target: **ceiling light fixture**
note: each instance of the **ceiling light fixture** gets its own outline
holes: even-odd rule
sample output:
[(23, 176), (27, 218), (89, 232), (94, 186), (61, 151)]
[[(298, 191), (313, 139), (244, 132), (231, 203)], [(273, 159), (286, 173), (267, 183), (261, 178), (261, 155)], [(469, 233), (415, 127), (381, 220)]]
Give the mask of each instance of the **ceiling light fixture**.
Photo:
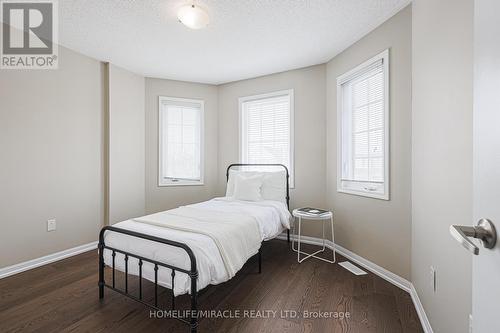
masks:
[(193, 4), (191, 5), (186, 5), (180, 8), (178, 12), (178, 17), (179, 21), (188, 27), (192, 29), (200, 29), (206, 27), (209, 23), (209, 17), (207, 12), (201, 8)]

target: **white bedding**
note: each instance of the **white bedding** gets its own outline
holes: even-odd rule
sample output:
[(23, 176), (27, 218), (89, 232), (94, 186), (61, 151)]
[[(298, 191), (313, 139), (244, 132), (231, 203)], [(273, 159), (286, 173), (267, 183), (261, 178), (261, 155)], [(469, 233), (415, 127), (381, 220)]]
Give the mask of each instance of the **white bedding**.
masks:
[[(193, 251), (196, 257), (199, 276), (198, 281), (198, 291), (210, 284), (217, 284), (227, 281), (231, 277), (224, 264), (220, 251), (213, 239), (203, 234), (178, 230), (132, 220), (128, 220), (114, 225), (116, 227), (134, 231), (187, 244)], [(252, 217), (258, 226), (261, 241), (274, 238), (284, 230), (289, 228), (290, 215), (285, 203), (274, 201), (267, 201), (251, 202), (234, 200), (227, 197), (223, 197), (192, 205), (184, 206), (206, 211), (207, 215), (215, 213), (239, 214)], [(114, 232), (105, 232), (105, 245), (189, 270), (191, 261), (185, 251), (181, 249)], [(190, 292), (190, 280), (188, 276), (180, 272), (176, 272), (174, 283), (174, 295)], [(158, 273), (158, 284), (171, 289), (171, 270), (160, 266)], [(152, 263), (143, 262), (143, 277), (154, 282), (154, 272)], [(138, 275), (138, 264), (136, 259), (129, 257), (128, 273)], [(115, 264), (118, 270), (124, 271), (124, 259), (122, 254), (116, 253)], [(104, 257), (106, 265), (112, 265), (111, 251), (105, 250)]]

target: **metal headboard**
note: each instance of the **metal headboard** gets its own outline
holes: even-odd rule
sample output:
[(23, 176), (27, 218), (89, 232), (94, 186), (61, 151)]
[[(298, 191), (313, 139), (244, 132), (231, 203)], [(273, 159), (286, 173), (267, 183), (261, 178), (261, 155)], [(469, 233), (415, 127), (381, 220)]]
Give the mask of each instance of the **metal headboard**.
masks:
[(232, 167), (237, 167), (244, 166), (242, 167), (249, 166), (254, 166), (273, 167), (281, 167), (285, 169), (286, 173), (286, 200), (288, 209), (290, 209), (289, 203), (290, 199), (289, 192), (289, 173), (288, 169), (285, 165), (281, 164), (251, 164), (237, 163), (235, 164), (231, 164), (227, 167), (226, 174), (226, 181), (228, 181), (229, 177), (229, 172)]

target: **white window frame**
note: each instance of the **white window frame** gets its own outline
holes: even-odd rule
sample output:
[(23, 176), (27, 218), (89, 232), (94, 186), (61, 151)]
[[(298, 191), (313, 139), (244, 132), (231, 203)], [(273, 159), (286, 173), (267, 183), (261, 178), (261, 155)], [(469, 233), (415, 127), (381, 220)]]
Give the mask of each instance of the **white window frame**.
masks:
[[(389, 109), (390, 105), (389, 92), (390, 83), (389, 80), (389, 48), (342, 75), (337, 78), (337, 191), (340, 192), (378, 199), (389, 200), (390, 178), (390, 118)], [(383, 185), (375, 182), (367, 182), (342, 180), (343, 154), (343, 145), (342, 141), (343, 123), (343, 84), (355, 78), (366, 71), (380, 61), (383, 63), (384, 81), (384, 181)]]
[(286, 89), (288, 90), (283, 90), (249, 96), (241, 97), (239, 99), (239, 163), (247, 163), (244, 161), (243, 146), (243, 130), (244, 126), (243, 121), (244, 121), (243, 112), (243, 103), (250, 101), (288, 95), (290, 99), (290, 136), (289, 140), (290, 144), (290, 150), (289, 154), (290, 158), (290, 164), (288, 168), (290, 185), (291, 190), (295, 187), (294, 179), (295, 181), (294, 172), (295, 169), (294, 164), (294, 89)]
[[(204, 100), (159, 96), (158, 113), (158, 147), (159, 151), (158, 156), (158, 186), (162, 187), (167, 186), (197, 186), (204, 185), (204, 123)], [(162, 107), (165, 102), (177, 102), (198, 104), (200, 107), (200, 180), (178, 180), (166, 178), (162, 176), (163, 164), (163, 132), (167, 130), (163, 128), (163, 116)]]

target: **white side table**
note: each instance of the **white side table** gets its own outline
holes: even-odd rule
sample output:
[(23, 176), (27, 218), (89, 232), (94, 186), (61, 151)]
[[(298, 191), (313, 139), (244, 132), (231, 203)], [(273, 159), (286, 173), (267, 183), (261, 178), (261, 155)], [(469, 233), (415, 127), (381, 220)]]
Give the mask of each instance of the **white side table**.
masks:
[[(300, 263), (307, 259), (312, 257), (329, 263), (336, 263), (335, 251), (335, 247), (332, 248), (333, 254), (333, 260), (330, 260), (316, 256), (319, 252), (320, 253), (324, 252), (326, 247), (325, 244), (326, 240), (325, 235), (325, 222), (329, 220), (330, 221), (332, 238), (332, 244), (334, 241), (333, 213), (329, 212), (319, 217), (309, 215), (301, 212), (297, 209), (294, 209), (292, 213), (295, 219), (293, 228), (294, 230), (295, 237), (292, 237), (292, 250), (297, 252), (297, 261)], [(305, 219), (320, 222), (322, 223), (322, 248), (317, 251), (312, 253), (308, 253), (301, 251), (301, 227), (302, 219)], [(295, 249), (295, 238), (297, 238), (298, 247)], [(298, 218), (298, 234), (296, 228), (297, 220)], [(301, 258), (300, 257), (301, 254), (306, 255), (305, 257)]]

